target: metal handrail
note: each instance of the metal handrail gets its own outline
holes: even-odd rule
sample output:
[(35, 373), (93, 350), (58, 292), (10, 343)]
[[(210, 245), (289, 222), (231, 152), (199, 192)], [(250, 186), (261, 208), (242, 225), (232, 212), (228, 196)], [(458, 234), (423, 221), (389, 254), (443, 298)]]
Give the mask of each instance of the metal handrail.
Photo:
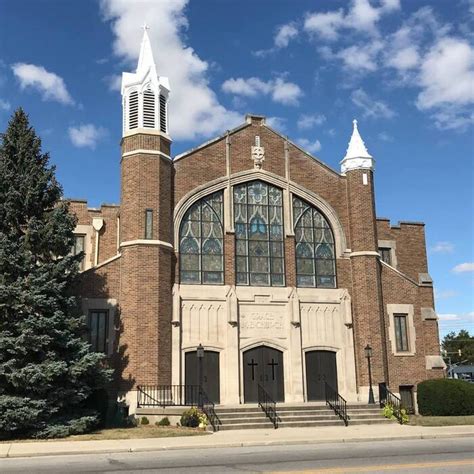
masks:
[(392, 407), (394, 416), (395, 416), (400, 424), (403, 424), (403, 419), (402, 412), (403, 406), (400, 398), (388, 389), (385, 383), (379, 383), (379, 399), (380, 407), (382, 408), (389, 404)]
[(217, 431), (222, 423), (217, 414), (215, 410), (215, 403), (211, 401), (205, 391), (200, 386), (199, 399), (199, 406), (202, 411), (206, 416), (213, 429), (213, 431)]
[(262, 386), (258, 383), (258, 404), (272, 423), (275, 429), (278, 428), (278, 423), (279, 419), (276, 410), (276, 403), (270, 396)]
[(138, 408), (143, 407), (155, 407), (178, 406), (197, 406), (199, 402), (200, 385), (137, 385), (138, 399), (137, 404)]
[(334, 410), (335, 414), (339, 416), (347, 427), (350, 418), (347, 412), (347, 403), (345, 399), (332, 387), (325, 381), (325, 400), (327, 405)]

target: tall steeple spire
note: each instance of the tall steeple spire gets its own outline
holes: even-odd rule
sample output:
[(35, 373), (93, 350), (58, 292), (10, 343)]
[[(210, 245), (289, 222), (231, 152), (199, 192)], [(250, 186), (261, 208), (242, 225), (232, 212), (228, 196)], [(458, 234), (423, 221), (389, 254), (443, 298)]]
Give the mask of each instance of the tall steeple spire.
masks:
[(147, 31), (150, 27), (145, 23), (142, 27), (144, 33), (142, 39), (139, 57), (136, 73), (138, 74), (147, 72), (151, 67), (156, 71), (154, 59), (149, 37)]
[(168, 99), (170, 91), (169, 81), (167, 77), (159, 77), (157, 73), (148, 31), (149, 27), (145, 24), (142, 28), (144, 29), (137, 68), (135, 73), (123, 73), (121, 90), (123, 101), (123, 136), (141, 131), (152, 130), (158, 131), (164, 134), (169, 138), (168, 123)]
[(375, 161), (369, 153), (359, 132), (356, 118), (353, 121), (353, 132), (344, 158), (341, 162), (341, 171), (343, 174), (352, 169), (368, 169), (373, 170)]

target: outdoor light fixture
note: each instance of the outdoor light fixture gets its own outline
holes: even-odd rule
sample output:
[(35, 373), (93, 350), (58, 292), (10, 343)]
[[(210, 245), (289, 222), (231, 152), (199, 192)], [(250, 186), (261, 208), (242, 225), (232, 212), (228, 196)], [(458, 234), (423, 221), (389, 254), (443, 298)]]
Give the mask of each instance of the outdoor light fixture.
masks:
[(368, 343), (364, 350), (368, 363), (369, 386), (369, 396), (368, 403), (371, 404), (375, 404), (374, 394), (373, 393), (372, 382), (371, 365), (372, 349), (371, 347)]
[(204, 357), (204, 348), (201, 343), (200, 343), (198, 347), (197, 348), (197, 356), (200, 360), (201, 359)]

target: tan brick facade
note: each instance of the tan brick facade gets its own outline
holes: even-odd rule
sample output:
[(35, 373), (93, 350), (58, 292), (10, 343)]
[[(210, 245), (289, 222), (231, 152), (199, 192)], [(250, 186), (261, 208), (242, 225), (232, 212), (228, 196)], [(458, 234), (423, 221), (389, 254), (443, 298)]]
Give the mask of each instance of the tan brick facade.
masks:
[[(172, 323), (175, 300), (172, 294), (173, 285), (179, 285), (179, 244), (173, 240), (180, 223), (175, 220), (197, 192), (204, 196), (207, 189), (229, 189), (231, 180), (267, 179), (296, 195), (300, 192), (326, 203), (340, 224), (345, 246), (337, 257), (337, 288), (347, 290), (351, 301), (352, 323), (346, 324), (353, 333), (357, 390), (368, 385), (367, 363), (363, 348), (369, 343), (373, 350), (372, 367), (373, 383), (386, 382), (396, 392), (400, 385), (414, 385), (427, 378), (443, 376), (442, 369), (427, 369), (426, 356), (439, 356), (438, 328), (436, 319), (422, 319), (421, 308), (434, 308), (432, 286), (419, 283), (419, 275), (428, 273), (423, 224), (404, 223), (392, 228), (387, 220), (376, 220), (373, 175), (369, 170), (352, 170), (343, 175), (332, 170), (266, 126), (262, 118), (254, 117), (241, 127), (174, 160), (169, 160), (170, 142), (166, 135), (139, 133), (125, 137), (122, 142), (121, 179), (121, 206), (104, 206), (99, 210), (88, 209), (85, 202), (72, 200), (71, 209), (78, 217), (80, 226), (90, 226), (94, 217), (103, 217), (104, 226), (99, 233), (98, 264), (83, 273), (79, 294), (84, 298), (107, 298), (116, 300), (117, 319), (114, 362), (121, 378), (121, 388), (125, 391), (142, 384), (170, 384), (172, 380)], [(388, 305), (412, 305), (416, 350), (414, 355), (395, 355), (392, 350), (390, 314)], [(224, 240), (224, 284), (232, 288), (235, 284), (234, 236), (231, 226), (226, 225)], [(288, 231), (285, 240), (285, 281), (288, 288), (296, 287), (295, 238)], [(381, 263), (378, 253), (378, 240), (396, 241), (397, 269)], [(265, 151), (263, 170), (255, 171), (250, 152), (257, 134)], [(145, 209), (153, 210), (153, 237), (147, 241), (145, 237)], [(92, 249), (87, 258), (93, 264), (98, 235), (92, 230)]]

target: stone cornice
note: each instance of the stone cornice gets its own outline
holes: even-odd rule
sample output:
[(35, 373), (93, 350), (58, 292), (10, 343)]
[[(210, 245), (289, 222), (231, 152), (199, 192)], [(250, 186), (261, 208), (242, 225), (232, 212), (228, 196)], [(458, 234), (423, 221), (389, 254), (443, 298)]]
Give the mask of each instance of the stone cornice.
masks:
[(157, 246), (173, 249), (173, 245), (171, 243), (159, 240), (143, 239), (136, 239), (138, 240), (126, 241), (120, 243), (120, 248), (125, 247), (138, 245)]
[(142, 149), (139, 149), (135, 150), (123, 153), (122, 158), (125, 158), (129, 156), (137, 154), (158, 155), (168, 159), (168, 160), (172, 161), (172, 158), (167, 154), (163, 152), (155, 150)]

